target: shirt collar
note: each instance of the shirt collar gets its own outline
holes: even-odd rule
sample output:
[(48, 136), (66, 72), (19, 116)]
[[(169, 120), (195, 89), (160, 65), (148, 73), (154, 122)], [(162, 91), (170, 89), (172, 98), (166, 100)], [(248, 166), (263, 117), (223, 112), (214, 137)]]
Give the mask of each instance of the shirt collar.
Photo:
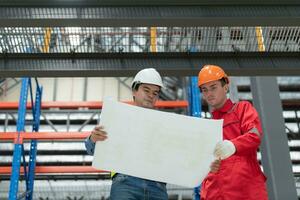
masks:
[(234, 104), (233, 103), (230, 99), (227, 99), (225, 103), (222, 108), (214, 110), (212, 113), (212, 114), (219, 113), (225, 113), (231, 110)]

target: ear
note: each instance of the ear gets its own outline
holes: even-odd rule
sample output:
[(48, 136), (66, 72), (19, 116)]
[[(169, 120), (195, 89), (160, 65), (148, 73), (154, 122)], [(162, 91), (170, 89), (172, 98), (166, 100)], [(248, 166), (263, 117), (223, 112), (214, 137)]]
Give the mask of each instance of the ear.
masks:
[(229, 85), (227, 83), (224, 87), (226, 91), (227, 94), (229, 91)]

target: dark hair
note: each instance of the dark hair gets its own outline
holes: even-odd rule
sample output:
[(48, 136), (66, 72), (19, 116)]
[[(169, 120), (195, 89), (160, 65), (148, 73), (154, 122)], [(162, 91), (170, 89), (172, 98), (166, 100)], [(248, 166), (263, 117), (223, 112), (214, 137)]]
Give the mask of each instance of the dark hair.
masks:
[(137, 91), (139, 87), (141, 84), (140, 82), (134, 82), (132, 86), (132, 90), (135, 91)]
[(224, 78), (220, 79), (220, 80), (222, 87), (227, 84), (227, 82), (225, 78)]

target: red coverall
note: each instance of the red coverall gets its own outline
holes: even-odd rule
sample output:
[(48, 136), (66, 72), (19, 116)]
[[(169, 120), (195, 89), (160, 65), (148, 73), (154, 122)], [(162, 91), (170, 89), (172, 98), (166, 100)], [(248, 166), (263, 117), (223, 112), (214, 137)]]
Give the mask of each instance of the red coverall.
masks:
[(209, 173), (207, 177), (204, 180), (201, 187), (201, 200), (268, 200), (265, 182), (266, 178), (260, 168), (257, 158), (257, 150), (260, 144), (262, 135), (262, 130), (259, 118), (257, 113), (253, 106), (248, 102), (244, 101), (234, 104), (229, 98), (222, 108), (212, 112), (213, 119), (224, 119), (223, 126), (223, 140), (230, 140), (235, 145), (236, 149), (235, 154), (228, 158), (221, 161), (220, 170), (216, 173)]

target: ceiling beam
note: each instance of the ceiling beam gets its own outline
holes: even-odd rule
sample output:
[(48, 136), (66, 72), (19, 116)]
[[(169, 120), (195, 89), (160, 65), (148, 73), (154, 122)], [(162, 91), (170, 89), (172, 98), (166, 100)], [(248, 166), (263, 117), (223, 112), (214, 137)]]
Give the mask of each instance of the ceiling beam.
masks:
[(279, 53), (261, 53), (257, 52), (237, 53), (226, 53), (222, 52), (212, 53), (203, 53), (130, 53), (78, 54), (9, 54), (0, 56), (0, 77), (20, 77), (24, 76), (39, 77), (124, 77), (133, 76), (138, 70), (148, 67), (154, 67), (160, 71), (163, 75), (176, 76), (192, 76), (196, 75), (204, 64), (216, 64), (222, 66), (231, 76), (285, 76), (300, 76), (300, 57), (299, 52)]
[(73, 1), (67, 0), (25, 0), (27, 1), (21, 0), (0, 0), (0, 5), (3, 6), (62, 6), (73, 6), (71, 7), (78, 6), (142, 6), (140, 5), (147, 6), (159, 6), (182, 5), (295, 5), (300, 4), (299, 0), (285, 0), (284, 2), (281, 0), (263, 0), (265, 1), (257, 0), (242, 0), (244, 1), (236, 0), (213, 0), (215, 1), (207, 0), (175, 0), (177, 1), (171, 0), (132, 0), (128, 1), (120, 0), (72, 0)]
[(0, 7), (0, 27), (91, 27), (144, 27), (157, 26), (159, 27), (176, 26), (180, 27), (185, 26), (195, 27), (193, 26), (259, 26), (300, 26), (300, 5), (210, 5), (202, 6), (124, 6), (80, 7), (4, 7)]

